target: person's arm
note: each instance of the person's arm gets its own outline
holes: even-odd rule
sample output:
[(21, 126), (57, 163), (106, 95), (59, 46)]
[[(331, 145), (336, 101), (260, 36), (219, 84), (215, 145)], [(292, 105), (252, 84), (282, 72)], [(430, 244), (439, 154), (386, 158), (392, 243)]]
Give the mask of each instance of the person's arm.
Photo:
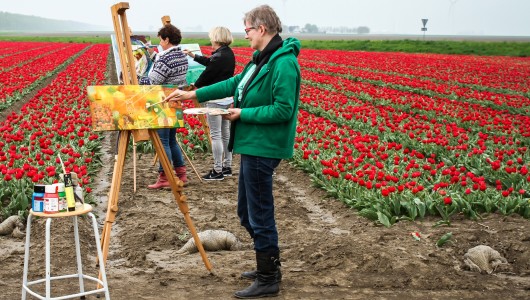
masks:
[[(252, 64), (253, 63), (249, 62), (242, 72), (228, 79), (209, 86), (205, 87), (189, 92), (185, 92), (180, 90), (176, 90), (166, 97), (166, 101), (180, 101), (188, 99), (196, 99), (200, 102), (223, 98), (224, 97), (235, 96), (237, 86), (240, 82)], [(198, 92), (201, 95), (197, 95)]]
[(193, 50), (184, 49), (183, 52), (184, 53), (194, 59), (194, 61), (195, 61), (202, 65), (206, 66), (209, 64), (210, 60), (210, 58), (205, 56), (200, 55), (196, 55)]
[[(209, 62), (206, 64), (204, 64), (206, 67), (201, 74), (197, 79), (194, 84), (198, 88), (209, 85), (218, 81), (219, 75), (222, 73), (223, 69), (228, 67), (222, 57), (220, 53), (216, 53), (209, 58), (205, 59)], [(200, 57), (205, 58), (199, 55), (195, 56), (195, 60), (202, 64), (196, 59)]]
[(204, 66), (208, 66), (209, 65), (211, 61), (213, 56), (212, 57), (208, 57), (200, 55), (194, 55), (194, 61), (195, 61)]
[(144, 77), (139, 77), (138, 80), (138, 84), (141, 85), (151, 85), (151, 82), (148, 76), (142, 76)]
[(183, 49), (182, 52), (187, 55), (191, 57), (191, 58), (195, 58), (195, 55), (192, 50), (187, 49)]
[(240, 116), (242, 109), (238, 108), (229, 108), (228, 110), (229, 114), (225, 115), (222, 115), (222, 118), (233, 122), (234, 121), (238, 120), (240, 117)]
[(166, 80), (170, 69), (166, 62), (163, 58), (161, 58), (155, 62), (152, 69), (149, 73), (148, 76), (146, 76), (139, 78), (139, 84), (142, 85), (160, 85), (167, 81)]
[(177, 89), (176, 88), (173, 92), (168, 95), (165, 99), (165, 101), (180, 101), (189, 99), (193, 100), (198, 98), (197, 97), (195, 91), (196, 90), (188, 91), (184, 91)]

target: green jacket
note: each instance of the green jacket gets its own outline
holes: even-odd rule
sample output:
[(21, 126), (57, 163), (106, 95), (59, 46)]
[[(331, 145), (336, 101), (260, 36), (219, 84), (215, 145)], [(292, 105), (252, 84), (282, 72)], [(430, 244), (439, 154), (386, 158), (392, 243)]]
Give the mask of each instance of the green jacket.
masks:
[[(240, 104), (238, 85), (250, 67), (254, 65), (252, 61), (247, 64), (242, 73), (226, 80), (197, 90), (196, 94), (199, 102), (203, 102), (224, 97), (234, 96), (234, 107), (242, 108), (240, 120), (235, 121), (235, 131), (233, 153), (264, 157), (284, 159), (292, 157), (294, 149), (294, 140), (296, 132), (297, 117), (299, 102), (301, 75), (297, 57), (300, 51), (300, 42), (294, 38), (287, 38), (279, 49), (272, 54), (268, 63), (263, 66), (258, 74), (249, 85), (243, 100)], [(258, 55), (260, 51), (255, 51), (253, 55)]]

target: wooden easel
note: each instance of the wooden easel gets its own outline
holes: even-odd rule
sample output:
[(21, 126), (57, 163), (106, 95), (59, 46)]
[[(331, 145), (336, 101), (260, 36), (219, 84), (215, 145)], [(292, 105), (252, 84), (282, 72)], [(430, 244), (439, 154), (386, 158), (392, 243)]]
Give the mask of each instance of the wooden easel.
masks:
[[(120, 137), (118, 143), (118, 153), (116, 158), (108, 202), (108, 207), (105, 221), (101, 237), (101, 244), (104, 262), (106, 262), (109, 249), (110, 237), (112, 224), (114, 223), (118, 209), (118, 200), (127, 148), (132, 133), (134, 137), (135, 131), (125, 130), (120, 132)], [(174, 176), (172, 168), (156, 130), (153, 129), (143, 130), (147, 134), (147, 138), (151, 140), (162, 165), (164, 171), (167, 176), (173, 194), (180, 211), (184, 214), (184, 218), (201, 256), (207, 270), (211, 271), (212, 267), (208, 259), (189, 214), (189, 208), (186, 199), (182, 192), (184, 183)], [(111, 10), (118, 46), (123, 76), (124, 84), (137, 84), (136, 74), (132, 49), (125, 10), (129, 8), (129, 2), (121, 2), (112, 6)], [(138, 132), (140, 140), (144, 138), (146, 134)]]
[(171, 21), (170, 16), (166, 16), (168, 15), (164, 16), (161, 19), (163, 26), (166, 25), (171, 24)]

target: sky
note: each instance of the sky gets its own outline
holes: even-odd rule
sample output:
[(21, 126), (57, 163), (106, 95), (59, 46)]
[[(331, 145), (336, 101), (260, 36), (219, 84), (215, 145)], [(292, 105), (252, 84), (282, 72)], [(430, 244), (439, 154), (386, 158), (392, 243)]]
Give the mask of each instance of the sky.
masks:
[[(307, 24), (313, 24), (319, 27), (329, 26), (336, 27), (342, 26), (355, 28), (361, 26), (368, 26), (371, 34), (422, 34), (422, 19), (428, 19), (426, 34), (437, 35), (471, 35), (530, 36), (530, 0), (324, 0), (210, 0), (190, 1), (168, 0), (128, 0), (130, 8), (126, 12), (128, 22), (133, 32), (157, 32), (161, 25), (161, 16), (170, 15), (173, 24), (180, 28), (183, 32), (206, 31), (216, 26), (224, 26), (235, 32), (243, 32), (243, 19), (244, 13), (261, 4), (267, 4), (274, 8), (283, 24), (303, 27)], [(121, 1), (95, 0), (1, 0), (0, 11), (29, 15), (61, 20), (69, 20), (104, 26), (112, 32), (113, 28), (110, 7)]]

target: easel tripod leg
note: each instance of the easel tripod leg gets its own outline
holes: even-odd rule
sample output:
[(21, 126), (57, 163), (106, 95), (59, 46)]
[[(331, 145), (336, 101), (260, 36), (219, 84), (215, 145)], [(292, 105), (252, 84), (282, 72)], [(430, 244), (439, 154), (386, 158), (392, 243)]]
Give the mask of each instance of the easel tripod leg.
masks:
[(179, 147), (182, 153), (185, 157), (194, 171), (197, 176), (201, 182), (202, 184), (202, 178), (197, 171), (192, 162), (187, 155), (184, 150), (177, 138), (177, 144)]
[[(101, 244), (103, 255), (104, 263), (106, 262), (109, 250), (110, 236), (112, 225), (114, 223), (116, 215), (118, 211), (118, 200), (125, 161), (127, 148), (131, 135), (130, 131), (122, 131), (118, 143), (118, 152), (114, 166), (114, 170), (113, 175), (108, 202), (107, 213), (101, 237)], [(100, 278), (101, 280), (101, 273)]]
[[(172, 192), (178, 205), (179, 209), (183, 214), (189, 230), (193, 237), (203, 261), (208, 271), (211, 271), (212, 267), (206, 255), (205, 251), (189, 214), (189, 208), (184, 195), (182, 195), (183, 186), (183, 182), (179, 180), (177, 176), (166, 176), (170, 184)], [(172, 174), (171, 165), (158, 135), (155, 130), (149, 130), (149, 135), (157, 153), (165, 173), (168, 174)]]
[[(177, 138), (177, 144), (179, 147), (182, 153), (194, 171), (198, 178), (201, 183), (203, 182), (202, 178), (198, 172), (197, 171), (192, 162), (185, 152)], [(158, 155), (159, 154), (155, 153), (153, 163), (153, 165), (156, 165), (156, 163), (158, 160)]]

